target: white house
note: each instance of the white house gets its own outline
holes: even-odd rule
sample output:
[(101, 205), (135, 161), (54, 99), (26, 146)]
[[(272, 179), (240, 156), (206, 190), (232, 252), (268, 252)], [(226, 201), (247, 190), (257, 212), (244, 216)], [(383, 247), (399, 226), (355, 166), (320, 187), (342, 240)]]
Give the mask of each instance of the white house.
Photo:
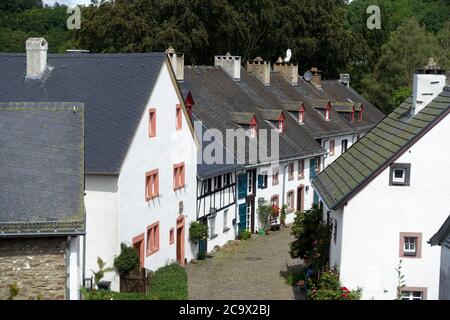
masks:
[[(27, 57), (23, 54), (4, 55), (0, 69), (3, 88), (0, 93), (0, 101), (79, 101), (85, 104), (85, 180), (86, 238), (84, 256), (83, 278), (88, 279), (98, 270), (97, 257), (102, 258), (110, 268), (115, 258), (120, 252), (120, 243), (124, 241), (138, 250), (142, 267), (154, 270), (171, 261), (177, 261), (182, 264), (194, 257), (197, 249), (189, 243), (188, 227), (190, 222), (196, 219), (196, 166), (197, 144), (192, 124), (189, 118), (177, 80), (169, 59), (183, 60), (170, 52), (143, 54), (101, 54), (79, 53), (48, 55), (45, 47), (39, 53), (38, 66), (34, 69), (42, 71), (42, 76), (33, 82), (23, 79), (23, 66)], [(103, 279), (112, 282), (112, 289), (119, 290), (119, 276), (114, 272), (108, 272)]]
[(413, 97), (408, 99), (323, 171), (313, 183), (325, 205), (324, 209), (333, 219), (333, 232), (330, 251), (330, 264), (339, 267), (341, 281), (349, 288), (363, 287), (363, 299), (396, 299), (398, 280), (396, 270), (401, 259), (405, 285), (401, 290), (401, 299), (438, 299), (439, 287), (440, 249), (426, 245), (426, 239), (430, 239), (449, 214), (450, 200), (449, 172), (445, 169), (448, 165), (448, 153), (450, 122), (450, 88), (445, 86), (445, 72), (431, 63), (422, 70), (418, 70), (414, 77)]

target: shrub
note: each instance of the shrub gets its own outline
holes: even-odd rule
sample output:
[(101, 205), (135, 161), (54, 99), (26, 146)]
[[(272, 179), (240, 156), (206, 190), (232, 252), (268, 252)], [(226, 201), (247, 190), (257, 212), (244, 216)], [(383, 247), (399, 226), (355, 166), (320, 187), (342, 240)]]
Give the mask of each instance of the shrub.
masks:
[(280, 224), (284, 226), (285, 224), (286, 217), (287, 211), (286, 213), (287, 206), (285, 205), (283, 205), (281, 209), (280, 216)]
[(115, 269), (108, 267), (110, 268), (105, 268), (106, 263), (99, 257), (98, 256), (97, 262), (99, 269), (99, 270), (95, 272), (96, 271), (90, 270), (93, 272), (94, 276), (94, 282), (97, 286), (104, 276), (105, 273), (113, 271)]
[(238, 239), (243, 240), (249, 240), (247, 239), (251, 238), (251, 232), (247, 230), (244, 230), (240, 231), (238, 235)]
[(14, 300), (15, 297), (19, 294), (20, 290), (20, 289), (17, 283), (14, 283), (9, 285), (9, 295), (7, 299), (8, 300)]
[(261, 226), (264, 230), (269, 230), (270, 226), (270, 222), (269, 220), (274, 213), (274, 209), (271, 204), (270, 205), (268, 202), (264, 202), (258, 206), (258, 214), (259, 222)]
[(185, 269), (176, 263), (174, 263), (156, 270), (151, 279), (150, 286), (150, 295), (152, 299), (161, 300), (185, 300), (188, 298), (187, 281), (187, 275)]
[(323, 216), (322, 212), (319, 208), (315, 207), (309, 210), (308, 210), (303, 213), (297, 212), (291, 232), (295, 239), (294, 241), (290, 243), (290, 253), (292, 258), (300, 258), (315, 266), (318, 269), (322, 269), (328, 264), (328, 256), (331, 233), (331, 225), (323, 220)]
[(207, 225), (196, 221), (192, 221), (190, 225), (189, 232), (189, 236), (190, 240), (196, 243), (201, 240), (206, 240), (208, 237), (208, 230)]
[(125, 243), (121, 243), (121, 252), (114, 260), (114, 266), (117, 270), (121, 276), (125, 276), (129, 274), (132, 270), (138, 268), (140, 264), (139, 257), (135, 249), (126, 245)]
[(204, 251), (200, 251), (199, 253), (198, 251), (197, 258), (199, 260), (205, 260), (206, 258), (206, 252)]
[(360, 288), (351, 291), (345, 287), (342, 286), (339, 280), (338, 273), (334, 270), (323, 272), (321, 275), (319, 280), (315, 282), (310, 279), (308, 286), (308, 298), (314, 300), (358, 300), (361, 298), (361, 294), (362, 290)]

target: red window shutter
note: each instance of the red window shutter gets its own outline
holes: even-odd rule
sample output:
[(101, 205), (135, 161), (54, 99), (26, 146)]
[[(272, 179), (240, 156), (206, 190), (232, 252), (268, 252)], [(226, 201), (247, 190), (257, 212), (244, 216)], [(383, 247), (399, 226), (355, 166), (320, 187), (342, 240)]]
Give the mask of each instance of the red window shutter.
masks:
[(182, 128), (182, 113), (181, 104), (177, 104), (176, 107), (176, 130), (181, 130)]
[(149, 109), (149, 137), (155, 137), (156, 135), (156, 109)]

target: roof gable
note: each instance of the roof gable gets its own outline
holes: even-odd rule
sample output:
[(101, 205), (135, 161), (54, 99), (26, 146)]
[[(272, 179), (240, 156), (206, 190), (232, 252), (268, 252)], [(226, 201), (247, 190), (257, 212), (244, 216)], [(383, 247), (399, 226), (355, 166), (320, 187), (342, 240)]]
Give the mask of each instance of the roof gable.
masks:
[(347, 151), (321, 172), (313, 182), (313, 186), (320, 195), (329, 209), (335, 209), (343, 204), (381, 172), (385, 168), (449, 113), (450, 109), (450, 88), (446, 87), (440, 95), (413, 117), (405, 119), (405, 114), (409, 114), (412, 104), (412, 98), (410, 97), (356, 143), (351, 146)]

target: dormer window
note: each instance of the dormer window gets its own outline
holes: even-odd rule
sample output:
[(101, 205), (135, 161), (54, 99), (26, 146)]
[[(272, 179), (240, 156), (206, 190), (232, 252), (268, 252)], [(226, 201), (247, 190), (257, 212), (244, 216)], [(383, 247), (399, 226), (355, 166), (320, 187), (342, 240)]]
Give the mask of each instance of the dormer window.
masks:
[(303, 105), (303, 103), (300, 107), (298, 114), (298, 120), (299, 124), (303, 124), (304, 122), (305, 110)]
[(193, 106), (195, 103), (192, 96), (191, 92), (188, 92), (188, 93), (185, 99), (185, 103), (186, 109), (190, 118), (192, 117), (192, 112)]
[(279, 120), (278, 123), (278, 131), (281, 133), (285, 132), (284, 131), (284, 120)]
[(257, 136), (257, 124), (256, 117), (253, 117), (249, 125), (250, 137), (252, 138), (256, 138)]
[(278, 130), (280, 133), (284, 133), (285, 129), (285, 117), (283, 113), (281, 113), (278, 119)]
[(328, 109), (325, 109), (325, 120), (328, 121), (330, 120), (330, 109), (326, 108)]
[(351, 110), (350, 118), (351, 122), (354, 122), (355, 118), (355, 112), (354, 107), (352, 111)]
[(363, 111), (364, 109), (362, 105), (360, 107), (360, 111), (358, 113), (358, 121), (362, 121), (363, 113)]

